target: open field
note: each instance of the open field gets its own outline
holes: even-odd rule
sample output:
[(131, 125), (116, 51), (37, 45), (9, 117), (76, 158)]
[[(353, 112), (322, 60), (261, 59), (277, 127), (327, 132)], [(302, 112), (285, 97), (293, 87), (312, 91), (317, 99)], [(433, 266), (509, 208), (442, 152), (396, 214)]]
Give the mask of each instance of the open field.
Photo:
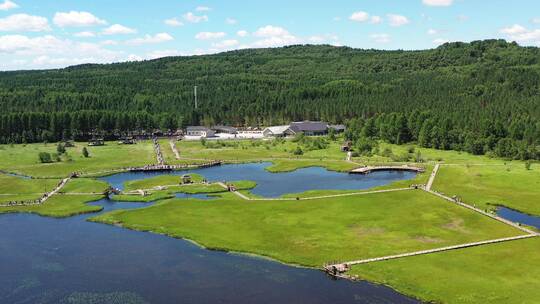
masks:
[(222, 194), (221, 198), (209, 201), (191, 200), (183, 201), (180, 205), (178, 199), (168, 200), (147, 208), (129, 211), (121, 210), (98, 216), (92, 220), (144, 231), (150, 231), (193, 240), (206, 247), (257, 254), (289, 263), (317, 267), (326, 262), (335, 260), (342, 261), (392, 254), (500, 237), (519, 235), (519, 231), (464, 209), (458, 208), (422, 191), (405, 191), (392, 193), (305, 201), (260, 201), (246, 202), (229, 193)]
[(58, 179), (28, 179), (4, 174), (0, 174), (0, 202), (4, 202), (20, 200), (30, 200), (39, 198), (45, 193), (51, 190), (60, 180)]
[(76, 178), (71, 180), (70, 180), (62, 190), (61, 193), (89, 193), (93, 194), (97, 193), (101, 194), (105, 192), (109, 187), (108, 183), (98, 180), (87, 178)]
[(130, 166), (138, 166), (155, 163), (155, 158), (152, 146), (148, 140), (134, 145), (119, 145), (115, 142), (107, 142), (105, 146), (93, 147), (87, 147), (90, 154), (89, 158), (82, 157), (82, 148), (86, 146), (86, 143), (76, 143), (74, 148), (67, 148), (67, 156), (62, 156), (62, 161), (48, 164), (43, 164), (39, 162), (38, 155), (41, 152), (56, 153), (56, 144), (39, 144), (17, 145), (12, 146), (6, 145), (0, 145), (0, 170), (11, 172), (19, 173), (36, 177), (48, 177), (63, 178), (72, 172), (98, 172), (113, 169), (117, 169)]
[(434, 189), (451, 196), (456, 195), (460, 197), (465, 203), (474, 204), (481, 208), (492, 209), (497, 205), (503, 205), (507, 207), (531, 214), (540, 215), (540, 167), (537, 165), (533, 165), (530, 170), (525, 169), (524, 164), (515, 162), (507, 165), (478, 165), (442, 166), (434, 183)]
[(432, 301), (446, 303), (498, 303), (502, 304), (511, 303), (537, 303), (540, 298), (540, 291), (538, 287), (540, 274), (540, 255), (536, 254), (540, 248), (540, 237), (525, 240), (489, 245), (408, 258), (354, 266), (351, 272), (364, 279), (389, 285), (404, 293), (414, 296), (426, 301)]

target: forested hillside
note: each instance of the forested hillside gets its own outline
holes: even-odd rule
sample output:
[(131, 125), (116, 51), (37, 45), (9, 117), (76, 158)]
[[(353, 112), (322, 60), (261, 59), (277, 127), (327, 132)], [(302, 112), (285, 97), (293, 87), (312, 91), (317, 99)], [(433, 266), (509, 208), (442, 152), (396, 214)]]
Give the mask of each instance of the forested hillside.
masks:
[[(87, 136), (92, 130), (123, 131), (154, 128), (171, 129), (190, 124), (268, 125), (306, 119), (344, 122), (354, 118), (355, 129), (363, 129), (368, 121), (367, 135), (397, 142), (418, 141), (421, 145), (447, 149), (462, 149), (480, 154), (490, 151), (502, 156), (525, 158), (539, 158), (540, 132), (540, 52), (538, 48), (527, 48), (499, 40), (489, 40), (470, 43), (449, 43), (432, 50), (416, 51), (379, 51), (327, 46), (296, 46), (274, 49), (239, 50), (215, 55), (165, 58), (151, 61), (100, 65), (82, 65), (59, 70), (8, 72), (0, 73), (0, 142), (29, 142)], [(199, 94), (199, 110), (194, 109), (193, 88), (196, 84)]]

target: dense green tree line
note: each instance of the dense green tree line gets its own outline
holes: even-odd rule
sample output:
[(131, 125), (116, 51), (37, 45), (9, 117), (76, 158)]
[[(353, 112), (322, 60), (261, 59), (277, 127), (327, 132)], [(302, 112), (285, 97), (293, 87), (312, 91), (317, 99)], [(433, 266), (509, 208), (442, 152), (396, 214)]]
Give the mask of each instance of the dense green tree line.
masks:
[(376, 147), (375, 140), (384, 140), (391, 143), (397, 144), (416, 143), (423, 147), (447, 150), (465, 151), (477, 155), (487, 154), (499, 157), (513, 159), (540, 159), (540, 122), (535, 123), (527, 116), (510, 121), (484, 120), (479, 124), (479, 128), (474, 130), (456, 125), (448, 118), (441, 118), (427, 111), (421, 112), (416, 110), (408, 114), (400, 113), (381, 114), (365, 119), (351, 119), (348, 124), (349, 127), (345, 134), (346, 138), (353, 141), (359, 152), (370, 153)]
[[(376, 118), (373, 128), (379, 137), (396, 142), (418, 141), (421, 145), (449, 149), (462, 149), (477, 153), (495, 153), (509, 157), (535, 157), (540, 117), (540, 52), (538, 48), (525, 47), (499, 40), (488, 40), (469, 43), (449, 43), (435, 49), (420, 51), (385, 51), (326, 46), (296, 46), (274, 49), (242, 50), (207, 56), (173, 57), (149, 61), (103, 65), (83, 65), (58, 70), (5, 72), (0, 74), (0, 142), (27, 142), (86, 136), (93, 130), (104, 130), (110, 133), (132, 130), (159, 128), (171, 129), (192, 124), (270, 125), (305, 119), (344, 122), (354, 118), (369, 124), (369, 118)], [(198, 86), (199, 108), (194, 110), (193, 86)]]
[(145, 112), (123, 112), (83, 110), (72, 112), (55, 112), (49, 113), (43, 112), (15, 113), (0, 115), (0, 143), (24, 143), (67, 140), (85, 140), (95, 136), (109, 138), (114, 138), (135, 133), (139, 134), (143, 131), (150, 135), (155, 129), (168, 130), (175, 130), (182, 125), (182, 117), (176, 113), (161, 113), (152, 115)]

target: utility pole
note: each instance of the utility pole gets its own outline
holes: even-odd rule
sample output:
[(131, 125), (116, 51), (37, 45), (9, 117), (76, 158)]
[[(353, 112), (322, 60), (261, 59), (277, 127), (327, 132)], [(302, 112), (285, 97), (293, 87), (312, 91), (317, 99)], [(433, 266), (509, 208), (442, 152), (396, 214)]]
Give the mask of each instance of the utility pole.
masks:
[(195, 109), (198, 109), (198, 105), (197, 94), (197, 86), (194, 86), (194, 97), (195, 105)]

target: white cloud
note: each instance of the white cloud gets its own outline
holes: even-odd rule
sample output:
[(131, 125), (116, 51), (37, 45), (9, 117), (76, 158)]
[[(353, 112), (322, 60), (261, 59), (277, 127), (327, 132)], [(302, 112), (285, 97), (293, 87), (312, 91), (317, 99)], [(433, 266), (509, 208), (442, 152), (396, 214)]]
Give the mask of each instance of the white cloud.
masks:
[(260, 28), (253, 34), (257, 37), (264, 38), (253, 43), (253, 47), (276, 47), (300, 43), (300, 41), (298, 38), (291, 34), (285, 29), (281, 27), (277, 26), (268, 25)]
[(357, 11), (352, 14), (349, 18), (349, 20), (357, 22), (368, 22), (372, 24), (379, 24), (383, 22), (383, 18), (379, 16), (375, 15), (374, 16), (370, 16), (370, 14), (364, 11)]
[(537, 45), (540, 45), (540, 29), (528, 29), (518, 24), (515, 24), (511, 26), (500, 30), (500, 33), (504, 34), (511, 39), (517, 41), (521, 43), (525, 43)]
[(195, 35), (195, 37), (196, 39), (201, 40), (206, 40), (224, 38), (222, 37), (226, 36), (226, 33), (222, 32), (201, 32)]
[(423, 4), (430, 6), (449, 6), (453, 4), (453, 0), (423, 0)]
[(381, 33), (379, 34), (374, 34), (370, 35), (370, 38), (377, 43), (387, 43), (391, 42), (391, 36), (385, 33)]
[(167, 33), (159, 33), (152, 36), (153, 35), (146, 35), (143, 37), (130, 40), (126, 43), (136, 45), (149, 44), (153, 44), (165, 42), (170, 41), (175, 39), (169, 34)]
[(22, 35), (6, 35), (4, 36), (0, 36), (0, 53), (36, 53), (44, 50), (48, 48), (54, 49), (56, 45), (57, 46), (61, 44), (61, 41), (54, 36), (48, 35), (40, 37), (32, 38)]
[(128, 54), (127, 61), (129, 62), (138, 61), (142, 61), (143, 59), (142, 57), (135, 54), (130, 54), (129, 56)]
[(534, 18), (530, 21), (535, 24), (540, 24), (540, 18)]
[(220, 49), (229, 49), (238, 45), (239, 45), (239, 41), (234, 39), (228, 39), (230, 40), (225, 40), (215, 43), (212, 44), (213, 47)]
[(104, 29), (102, 33), (105, 35), (112, 35), (129, 34), (133, 34), (137, 32), (136, 30), (119, 24), (114, 24), (109, 27), (105, 29)]
[(389, 14), (387, 15), (389, 22), (389, 24), (394, 27), (397, 27), (405, 25), (410, 23), (409, 19), (406, 17), (401, 15), (393, 14)]
[(349, 18), (351, 20), (357, 22), (365, 22), (369, 20), (369, 15), (367, 12), (361, 11), (356, 11), (358, 12), (354, 12)]
[(518, 24), (514, 24), (513, 26), (501, 29), (500, 32), (504, 34), (508, 34), (512, 35), (519, 34), (527, 32), (527, 29), (524, 27)]
[(184, 24), (176, 18), (169, 18), (171, 19), (167, 19), (163, 22), (167, 25), (175, 27), (183, 26)]
[(155, 59), (164, 57), (177, 56), (181, 56), (185, 55), (185, 54), (177, 50), (156, 50), (147, 54), (146, 57), (149, 59)]
[(207, 15), (195, 15), (194, 13), (190, 12), (187, 13), (183, 15), (183, 17), (187, 22), (194, 23), (205, 22), (209, 20)]
[(245, 37), (249, 35), (249, 33), (245, 30), (241, 30), (237, 32), (237, 35), (240, 37)]
[(374, 24), (378, 24), (382, 23), (382, 18), (379, 16), (372, 16), (370, 20), (370, 23)]
[(231, 25), (237, 24), (239, 22), (236, 19), (232, 18), (228, 18), (224, 21), (228, 24)]
[(26, 31), (35, 32), (46, 31), (50, 30), (49, 24), (47, 19), (43, 17), (38, 16), (34, 16), (26, 14), (15, 14), (4, 18), (0, 18), (0, 31)]
[(259, 28), (254, 34), (255, 36), (260, 37), (269, 37), (280, 36), (289, 35), (289, 32), (285, 29), (281, 27), (269, 25), (267, 25), (267, 26)]
[(119, 60), (120, 53), (108, 50), (103, 48), (98, 44), (82, 42), (78, 42), (66, 39), (60, 39), (54, 36), (50, 35), (35, 37), (30, 37), (22, 35), (7, 35), (5, 36), (0, 36), (0, 53), (4, 53), (23, 56), (27, 57), (32, 56), (37, 56), (32, 60), (33, 67), (53, 67), (92, 62), (109, 62)]
[(86, 31), (82, 31), (84, 32), (79, 32), (74, 34), (73, 36), (83, 38), (95, 37), (96, 36), (94, 32)]
[(202, 12), (203, 11), (209, 11), (212, 9), (206, 6), (198, 6), (197, 8), (196, 6), (196, 11)]
[(15, 3), (9, 0), (5, 0), (4, 2), (0, 4), (0, 10), (5, 11), (12, 9), (18, 8), (19, 6)]
[(435, 35), (439, 33), (439, 31), (435, 29), (429, 29), (427, 32), (428, 35)]
[(72, 11), (68, 12), (57, 12), (54, 17), (53, 21), (57, 26), (62, 27), (68, 27), (73, 26), (77, 27), (90, 26), (95, 26), (104, 25), (108, 23), (104, 20), (100, 19), (92, 14), (88, 12), (78, 11)]
[(448, 39), (438, 38), (436, 39), (434, 39), (433, 42), (435, 45), (441, 45), (450, 41), (446, 40)]

